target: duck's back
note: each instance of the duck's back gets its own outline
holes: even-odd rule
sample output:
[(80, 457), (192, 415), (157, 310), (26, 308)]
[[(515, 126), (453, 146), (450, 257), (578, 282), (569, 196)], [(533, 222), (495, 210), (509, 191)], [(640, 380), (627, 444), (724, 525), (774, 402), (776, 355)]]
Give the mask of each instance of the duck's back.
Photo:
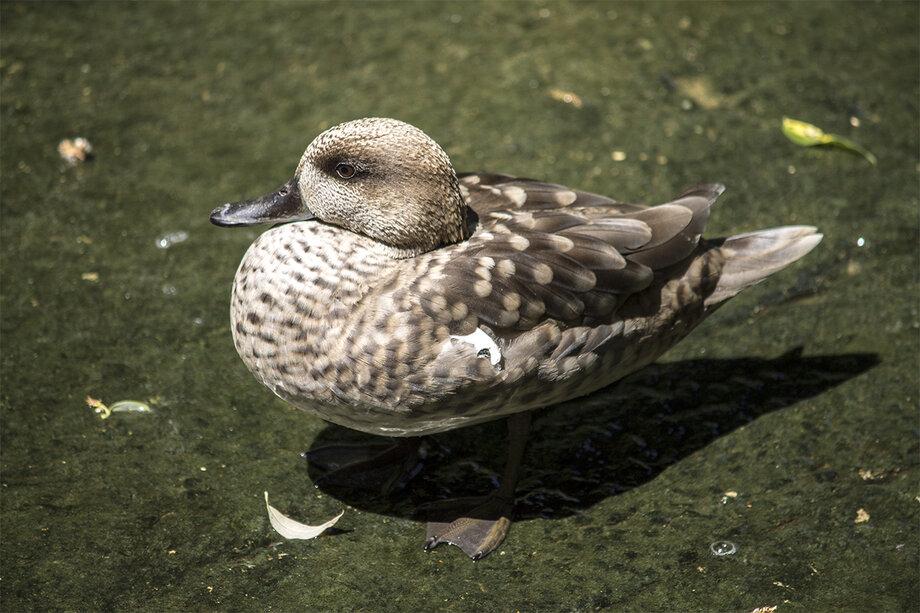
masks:
[[(689, 190), (670, 203), (652, 207), (617, 202), (608, 198), (556, 185), (498, 175), (465, 175), (461, 180), (461, 191), (478, 218), (477, 230), (470, 239), (465, 258), (456, 259), (445, 267), (447, 295), (459, 301), (466, 298), (481, 323), (504, 329), (528, 330), (548, 318), (569, 326), (605, 324), (628, 299), (651, 285), (658, 271), (664, 271), (693, 255), (709, 216), (710, 207), (725, 188), (720, 185), (702, 185)], [(468, 260), (474, 256), (483, 260), (481, 266), (473, 266)]]
[(592, 392), (653, 361), (682, 338), (726, 299), (809, 252), (822, 238), (810, 227), (788, 227), (708, 241), (701, 238), (712, 205), (725, 188), (718, 184), (696, 186), (667, 204), (650, 207), (621, 203), (608, 198), (553, 185), (504, 175), (461, 175), (461, 192), (477, 217), (472, 237), (464, 244), (432, 255), (422, 274), (393, 293), (399, 302), (416, 304), (435, 321), (442, 337), (448, 331), (451, 340), (436, 360), (406, 378), (405, 385), (439, 398), (429, 408), (441, 415), (454, 414), (458, 424), (482, 421), (521, 410), (555, 403)]

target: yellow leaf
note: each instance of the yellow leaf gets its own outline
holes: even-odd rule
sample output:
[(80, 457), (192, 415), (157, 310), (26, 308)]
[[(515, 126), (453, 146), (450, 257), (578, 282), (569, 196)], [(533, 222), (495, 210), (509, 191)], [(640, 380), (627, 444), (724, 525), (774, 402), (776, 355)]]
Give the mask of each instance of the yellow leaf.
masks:
[(554, 100), (573, 106), (579, 109), (583, 108), (583, 100), (575, 93), (557, 88), (553, 88), (548, 91), (548, 95)]

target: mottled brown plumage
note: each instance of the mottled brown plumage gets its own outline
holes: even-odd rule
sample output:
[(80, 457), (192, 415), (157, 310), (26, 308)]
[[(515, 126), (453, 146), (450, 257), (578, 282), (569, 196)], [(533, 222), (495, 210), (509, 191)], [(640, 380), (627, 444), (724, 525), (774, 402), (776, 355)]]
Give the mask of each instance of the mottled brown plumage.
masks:
[(305, 152), (293, 180), (271, 200), (219, 208), (211, 218), (223, 225), (243, 223), (257, 209), (254, 221), (301, 219), (265, 231), (246, 252), (234, 281), (231, 311), (235, 348), (254, 375), (283, 399), (323, 419), (377, 435), (410, 436), (439, 432), (545, 406), (590, 393), (651, 362), (688, 333), (722, 302), (810, 251), (822, 238), (809, 226), (784, 227), (709, 242), (701, 238), (711, 207), (724, 188), (717, 184), (695, 186), (668, 203), (652, 207), (629, 204), (557, 185), (495, 174), (455, 174), (444, 151), (418, 129), (389, 119), (365, 119), (332, 128), (318, 137)]

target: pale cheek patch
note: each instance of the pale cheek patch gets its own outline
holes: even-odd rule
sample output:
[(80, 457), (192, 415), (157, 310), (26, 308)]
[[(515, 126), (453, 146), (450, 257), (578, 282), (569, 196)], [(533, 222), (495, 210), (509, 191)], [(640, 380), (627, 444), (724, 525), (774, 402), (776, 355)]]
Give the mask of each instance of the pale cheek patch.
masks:
[(344, 510), (338, 515), (332, 519), (322, 524), (315, 526), (304, 524), (284, 515), (268, 503), (268, 491), (264, 492), (265, 502), (270, 522), (274, 530), (284, 538), (289, 539), (309, 540), (316, 537), (329, 528), (335, 525), (344, 513)]

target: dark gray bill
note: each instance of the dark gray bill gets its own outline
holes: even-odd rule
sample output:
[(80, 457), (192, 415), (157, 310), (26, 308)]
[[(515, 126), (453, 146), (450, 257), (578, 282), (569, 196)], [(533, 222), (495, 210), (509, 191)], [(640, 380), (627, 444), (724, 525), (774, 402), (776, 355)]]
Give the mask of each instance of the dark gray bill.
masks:
[(247, 226), (268, 223), (308, 220), (314, 217), (312, 213), (303, 203), (295, 176), (275, 192), (258, 198), (236, 203), (227, 203), (213, 210), (210, 216), (210, 220), (213, 224), (224, 227)]

